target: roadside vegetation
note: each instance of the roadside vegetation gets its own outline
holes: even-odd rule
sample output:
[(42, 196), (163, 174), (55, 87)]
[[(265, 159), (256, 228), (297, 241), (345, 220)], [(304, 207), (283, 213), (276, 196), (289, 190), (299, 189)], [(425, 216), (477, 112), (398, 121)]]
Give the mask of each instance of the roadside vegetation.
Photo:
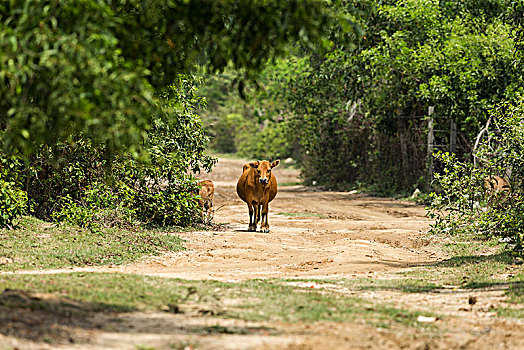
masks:
[(342, 10), (353, 15), (360, 30), (349, 35), (336, 26), (330, 34), (331, 50), (323, 56), (299, 46), (287, 56), (266, 67), (255, 84), (245, 86), (244, 99), (228, 87), (236, 83), (236, 74), (230, 71), (208, 77), (208, 83), (201, 92), (208, 99), (208, 110), (203, 113), (203, 120), (211, 137), (210, 147), (221, 152), (237, 152), (243, 156), (258, 158), (270, 156), (295, 159), (304, 171), (305, 183), (346, 190), (357, 184), (383, 194), (412, 193), (416, 188), (427, 191), (431, 186), (427, 173), (428, 108), (434, 106), (433, 127), (442, 131), (435, 134), (437, 149), (448, 151), (450, 122), (455, 121), (458, 135), (453, 151), (462, 160), (471, 160), (471, 153), (477, 135), (500, 102), (520, 102), (521, 70), (515, 63), (515, 30), (519, 25), (516, 21), (519, 12), (518, 1), (507, 7), (504, 1), (407, 1), (346, 1)]
[[(448, 256), (445, 260), (434, 264), (411, 268), (393, 275), (388, 279), (357, 279), (338, 281), (340, 285), (348, 287), (352, 290), (371, 291), (392, 291), (400, 293), (453, 293), (459, 291), (470, 293), (494, 290), (503, 290), (507, 298), (507, 303), (490, 305), (491, 311), (495, 312), (500, 316), (518, 318), (524, 317), (524, 270), (511, 251), (500, 245), (497, 240), (480, 241), (463, 237), (440, 245)], [(464, 297), (464, 306), (467, 306), (467, 293)], [(330, 281), (316, 281), (320, 284)]]
[(205, 109), (205, 100), (195, 94), (203, 80), (195, 75), (203, 70), (211, 74), (228, 68), (240, 73), (243, 80), (255, 75), (269, 60), (284, 54), (290, 42), (321, 49), (329, 47), (323, 40), (330, 28), (344, 21), (350, 31), (351, 19), (326, 3), (316, 1), (208, 2), (182, 2), (158, 1), (148, 4), (137, 1), (90, 1), (61, 3), (46, 1), (28, 5), (23, 1), (9, 1), (0, 5), (0, 21), (6, 24), (0, 31), (0, 144), (0, 227), (14, 228), (22, 214), (30, 215), (46, 221), (64, 222), (95, 230), (108, 227), (192, 226), (200, 219), (195, 176), (202, 171), (210, 171), (216, 159), (205, 152), (207, 140), (200, 117), (195, 111)]
[[(280, 158), (301, 169), (304, 184), (346, 191), (357, 188), (381, 195), (412, 195), (429, 204), (435, 232), (455, 233), (464, 230), (513, 241), (515, 250), (522, 251), (522, 175), (521, 166), (522, 124), (522, 1), (388, 1), (297, 2), (289, 0), (268, 7), (257, 3), (228, 3), (213, 13), (213, 2), (197, 8), (188, 3), (159, 2), (149, 7), (133, 2), (87, 2), (79, 4), (22, 6), (22, 2), (13, 1), (0, 6), (0, 19), (13, 25), (2, 29), (0, 122), (2, 151), (0, 155), (0, 226), (13, 228), (24, 213), (46, 221), (67, 223), (89, 229), (175, 226), (192, 226), (200, 219), (195, 176), (212, 168), (217, 159), (204, 150), (236, 154), (250, 158)], [(499, 193), (485, 191), (484, 178), (497, 175), (509, 179), (512, 194), (502, 201)], [(147, 54), (139, 58), (131, 47)], [(242, 44), (257, 41), (258, 47)], [(428, 149), (431, 127), (433, 140)], [(439, 151), (434, 159), (431, 150)]]
[(88, 229), (82, 228), (65, 223), (58, 225), (46, 222), (30, 217), (24, 217), (16, 229), (12, 230), (0, 230), (0, 246), (2, 254), (0, 258), (0, 271), (30, 270), (41, 269), (52, 269), (89, 266), (118, 265), (132, 262), (144, 256), (157, 255), (168, 252), (175, 252), (182, 249), (182, 242), (176, 235), (176, 230), (167, 228), (150, 229), (146, 230), (137, 228), (124, 229), (119, 227), (101, 229), (94, 232)]

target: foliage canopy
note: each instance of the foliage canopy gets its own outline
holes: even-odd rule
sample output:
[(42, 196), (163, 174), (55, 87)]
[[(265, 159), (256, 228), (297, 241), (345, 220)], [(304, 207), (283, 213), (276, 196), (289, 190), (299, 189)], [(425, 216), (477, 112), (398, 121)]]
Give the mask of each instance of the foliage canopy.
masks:
[[(456, 123), (459, 134), (456, 150), (461, 158), (468, 155), (473, 139), (489, 117), (489, 111), (502, 101), (512, 98), (521, 86), (515, 67), (511, 26), (504, 22), (504, 2), (498, 0), (479, 2), (474, 0), (461, 2), (444, 1), (401, 0), (380, 2), (370, 1), (355, 2), (351, 6), (359, 9), (357, 20), (366, 33), (355, 45), (347, 45), (344, 34), (334, 31), (335, 49), (325, 55), (309, 54), (309, 65), (303, 73), (292, 78), (287, 95), (292, 111), (293, 137), (301, 140), (305, 155), (304, 163), (306, 180), (322, 181), (325, 186), (346, 188), (358, 182), (386, 194), (405, 191), (413, 191), (416, 187), (425, 186), (428, 106), (435, 106), (434, 129), (449, 130), (451, 121)], [(438, 134), (437, 145), (449, 144), (448, 134)], [(330, 177), (319, 174), (327, 167), (332, 169)]]
[(219, 1), (115, 0), (59, 0), (36, 1), (11, 0), (0, 3), (0, 127), (8, 131), (5, 135), (7, 147), (19, 148), (26, 154), (36, 150), (35, 145), (47, 144), (53, 146), (58, 141), (74, 143), (74, 135), (80, 132), (95, 143), (104, 145), (107, 153), (128, 149), (136, 154), (140, 149), (155, 116), (163, 110), (153, 96), (173, 83), (178, 74), (187, 73), (197, 64), (204, 65), (211, 71), (219, 71), (229, 66), (250, 75), (273, 57), (284, 52), (289, 41), (299, 41), (307, 45), (319, 45), (327, 30), (337, 21), (343, 19), (326, 2), (310, 0)]

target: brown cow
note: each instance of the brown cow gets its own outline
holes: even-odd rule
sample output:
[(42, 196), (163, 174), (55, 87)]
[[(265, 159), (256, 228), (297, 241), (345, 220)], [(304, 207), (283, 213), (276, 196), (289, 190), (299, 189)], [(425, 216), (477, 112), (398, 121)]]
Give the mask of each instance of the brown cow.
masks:
[(203, 220), (204, 222), (208, 221), (209, 223), (212, 219), (212, 211), (213, 205), (212, 201), (214, 193), (214, 183), (210, 180), (203, 180), (198, 182), (198, 186), (201, 186), (198, 193), (201, 198), (199, 201), (200, 206), (203, 208)]
[(237, 193), (242, 200), (247, 203), (250, 219), (248, 231), (256, 231), (258, 222), (261, 221), (261, 232), (269, 232), (268, 215), (269, 210), (268, 205), (275, 197), (277, 193), (277, 181), (275, 176), (271, 170), (279, 164), (280, 160), (276, 160), (273, 162), (264, 160), (244, 164), (243, 168), (243, 172), (238, 181), (237, 186)]

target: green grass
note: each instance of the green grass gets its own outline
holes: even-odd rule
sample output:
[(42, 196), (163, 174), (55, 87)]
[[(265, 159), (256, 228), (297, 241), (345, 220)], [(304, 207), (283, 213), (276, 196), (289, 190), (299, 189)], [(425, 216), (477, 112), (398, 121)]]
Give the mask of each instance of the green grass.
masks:
[(281, 187), (289, 186), (293, 186), (302, 185), (302, 182), (298, 181), (294, 181), (296, 182), (286, 182), (278, 183), (278, 186), (283, 186)]
[(522, 265), (513, 265), (514, 260), (510, 251), (506, 250), (494, 240), (488, 241), (455, 242), (442, 245), (443, 250), (447, 252), (450, 256), (449, 258), (440, 262), (421, 267), (411, 269), (400, 274), (408, 278), (418, 278), (426, 281), (443, 285), (450, 285), (459, 286), (462, 288), (483, 288), (503, 283), (508, 283), (508, 280), (499, 276), (515, 273), (522, 269)]
[(517, 307), (500, 307), (494, 310), (498, 313), (499, 316), (524, 319), (524, 272), (521, 264), (520, 270), (521, 271), (509, 278), (509, 287), (506, 293), (508, 297), (510, 303)]
[(520, 272), (515, 275), (509, 279), (510, 285), (507, 294), (511, 303), (521, 306), (517, 308), (500, 308), (498, 311), (499, 315), (510, 317), (519, 318), (524, 318), (524, 299), (524, 273), (522, 265), (521, 266)]
[[(524, 318), (524, 265), (516, 263), (515, 256), (495, 239), (480, 241), (476, 240), (464, 241), (466, 237), (455, 237), (457, 241), (440, 245), (442, 249), (448, 253), (450, 257), (443, 261), (416, 267), (396, 273), (392, 278), (380, 279), (357, 278), (337, 280), (301, 280), (321, 284), (334, 284), (355, 291), (392, 291), (404, 293), (430, 293), (440, 289), (468, 289), (472, 291), (505, 288), (508, 302), (516, 307), (500, 307), (492, 309), (500, 316), (520, 318)], [(286, 282), (295, 282), (300, 280), (293, 279)]]
[[(215, 281), (192, 281), (155, 277), (110, 273), (72, 273), (70, 274), (35, 275), (10, 275), (0, 276), (0, 289), (5, 289), (46, 293), (50, 293), (60, 298), (62, 303), (80, 303), (81, 307), (93, 311), (109, 311), (128, 312), (138, 310), (149, 310), (179, 312), (184, 312), (184, 305), (192, 304), (204, 314), (253, 321), (273, 321), (294, 323), (324, 321), (349, 321), (362, 320), (383, 326), (398, 324), (413, 326), (417, 325), (416, 318), (421, 313), (399, 309), (388, 305), (346, 296), (337, 293), (287, 285), (278, 280), (253, 280), (237, 283), (230, 283)], [(43, 301), (39, 300), (39, 306), (29, 306), (42, 310), (47, 308), (52, 312), (56, 307), (47, 307)], [(0, 306), (6, 305), (0, 294)], [(26, 305), (15, 305), (9, 307), (29, 307)]]
[(182, 249), (180, 238), (175, 235), (173, 230), (141, 229), (128, 230), (111, 228), (102, 230), (96, 233), (77, 227), (63, 225), (57, 226), (29, 217), (24, 217), (19, 227), (14, 230), (0, 230), (0, 250), (5, 263), (0, 266), (0, 271), (5, 271), (23, 269), (56, 268), (75, 266), (85, 266), (113, 264), (121, 264), (131, 262), (145, 255), (156, 255), (166, 251), (177, 251)]
[[(515, 263), (514, 254), (494, 240), (480, 241), (456, 242), (444, 244), (443, 248), (451, 257), (440, 262), (421, 267), (417, 267), (397, 274), (404, 281), (421, 281), (428, 288), (438, 288), (451, 287), (463, 289), (480, 290), (499, 288), (507, 288), (506, 294), (510, 303), (517, 304), (521, 306), (524, 304), (524, 265)], [(494, 309), (500, 316), (513, 317), (524, 317), (524, 310), (520, 307), (516, 309), (508, 309), (502, 307)]]
[(276, 213), (276, 215), (280, 215), (294, 217), (313, 217), (326, 218), (326, 216), (322, 214), (316, 213)]
[[(322, 284), (326, 283), (348, 288), (354, 291), (393, 291), (405, 293), (424, 293), (431, 292), (442, 287), (440, 284), (433, 283), (420, 278), (404, 278), (387, 279), (379, 279), (359, 278), (335, 280), (316, 280), (315, 283)], [(297, 280), (289, 280), (293, 282)]]

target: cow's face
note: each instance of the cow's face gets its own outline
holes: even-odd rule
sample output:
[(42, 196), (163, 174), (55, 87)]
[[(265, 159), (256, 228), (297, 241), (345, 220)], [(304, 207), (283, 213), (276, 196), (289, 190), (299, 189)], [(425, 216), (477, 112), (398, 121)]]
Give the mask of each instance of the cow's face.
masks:
[(259, 182), (264, 186), (266, 186), (269, 182), (271, 178), (271, 170), (279, 164), (279, 160), (277, 160), (273, 162), (272, 163), (268, 161), (259, 161), (251, 163), (250, 162), (250, 166), (256, 170), (256, 178), (257, 176)]

